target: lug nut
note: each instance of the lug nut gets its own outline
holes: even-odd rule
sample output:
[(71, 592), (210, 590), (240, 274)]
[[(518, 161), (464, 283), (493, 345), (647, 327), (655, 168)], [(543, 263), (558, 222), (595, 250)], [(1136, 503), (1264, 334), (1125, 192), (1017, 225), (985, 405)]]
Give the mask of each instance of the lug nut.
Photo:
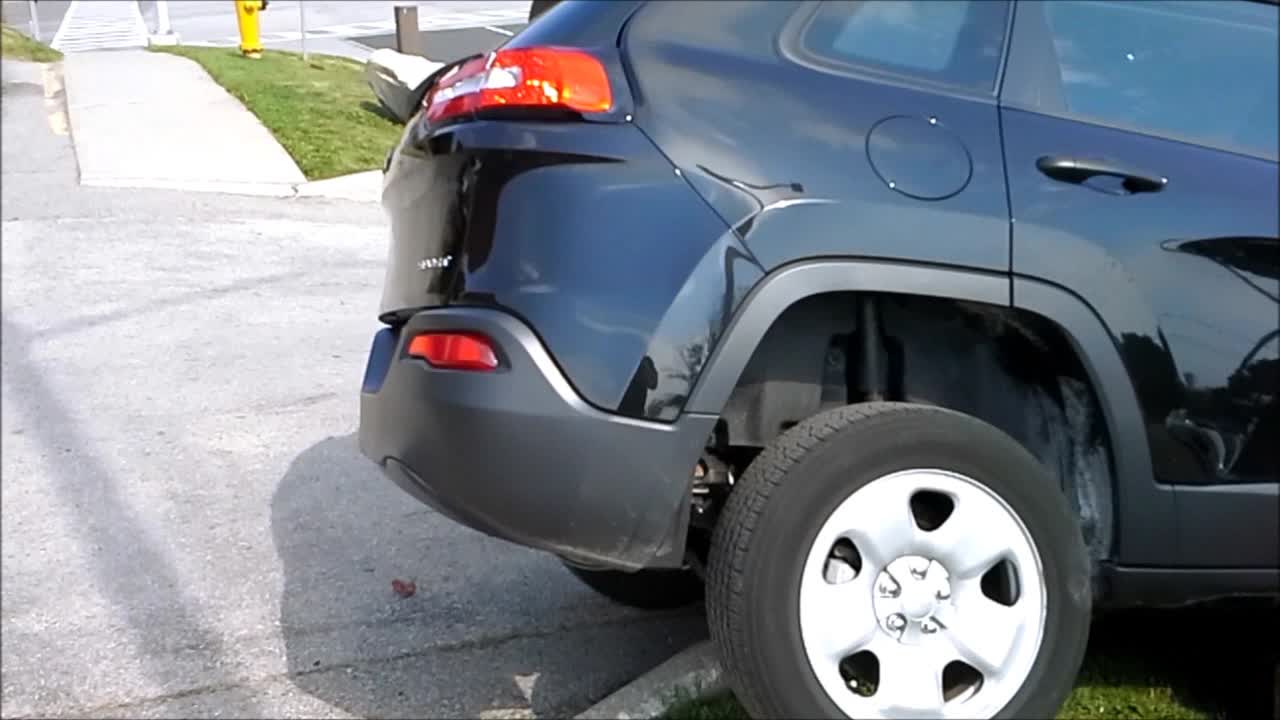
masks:
[(906, 625), (906, 620), (904, 616), (900, 614), (893, 614), (887, 618), (887, 624), (890, 630), (898, 631), (904, 629)]
[(925, 634), (934, 634), (939, 630), (938, 626), (933, 620), (924, 620), (921, 624), (921, 632)]
[(878, 586), (878, 591), (881, 596), (887, 598), (897, 598), (900, 594), (901, 590), (897, 583), (890, 578), (882, 578)]

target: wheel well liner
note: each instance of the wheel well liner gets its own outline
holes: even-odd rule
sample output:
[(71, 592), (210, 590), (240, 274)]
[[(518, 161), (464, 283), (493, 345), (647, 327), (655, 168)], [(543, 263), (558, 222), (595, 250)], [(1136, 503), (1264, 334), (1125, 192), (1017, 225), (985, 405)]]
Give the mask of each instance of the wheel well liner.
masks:
[(854, 259), (827, 259), (795, 263), (773, 271), (754, 287), (724, 332), (690, 396), (685, 411), (715, 415), (722, 413), (754, 352), (779, 316), (800, 300), (816, 295), (837, 292), (862, 292), (920, 296), (972, 302), (1023, 310), (1055, 324), (1075, 351), (1096, 394), (1108, 434), (1114, 478), (1114, 559), (1133, 564), (1168, 562), (1175, 529), (1173, 494), (1154, 485), (1145, 427), (1132, 384), (1111, 335), (1101, 318), (1080, 298), (1059, 287), (1028, 278), (920, 264)]
[(708, 361), (685, 407), (685, 412), (719, 414), (724, 408), (752, 354), (776, 319), (795, 303), (809, 296), (842, 291), (892, 293), (939, 297), (998, 305), (1009, 305), (1010, 285), (1006, 275), (883, 261), (823, 260), (792, 264), (774, 271), (759, 281), (742, 303)]

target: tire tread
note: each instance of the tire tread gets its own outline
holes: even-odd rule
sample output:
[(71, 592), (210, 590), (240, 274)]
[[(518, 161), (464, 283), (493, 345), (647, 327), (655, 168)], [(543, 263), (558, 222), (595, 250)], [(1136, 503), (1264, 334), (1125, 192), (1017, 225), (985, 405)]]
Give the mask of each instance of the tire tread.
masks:
[[(710, 632), (729, 667), (742, 667), (747, 660), (748, 652), (744, 645), (747, 635), (742, 616), (742, 597), (746, 583), (744, 568), (751, 535), (773, 492), (784, 480), (793, 466), (818, 445), (853, 423), (869, 421), (873, 418), (911, 413), (953, 413), (947, 409), (894, 402), (870, 402), (836, 408), (816, 415), (792, 427), (758, 455), (735, 485), (727, 501), (712, 537), (711, 557), (730, 558), (729, 562), (710, 562), (707, 574), (707, 615)], [(745, 686), (737, 677), (729, 677), (730, 682), (739, 700), (753, 717), (775, 717), (780, 711), (769, 706), (753, 685)]]

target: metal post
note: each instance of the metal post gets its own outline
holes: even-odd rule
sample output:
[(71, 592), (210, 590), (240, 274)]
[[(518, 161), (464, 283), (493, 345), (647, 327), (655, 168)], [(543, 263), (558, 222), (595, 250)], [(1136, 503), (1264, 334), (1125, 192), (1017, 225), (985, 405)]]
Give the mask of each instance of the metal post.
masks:
[(397, 51), (404, 54), (424, 56), (421, 37), (418, 24), (418, 6), (397, 6), (393, 9), (395, 14), (396, 46)]
[(168, 35), (172, 33), (170, 22), (167, 0), (157, 0), (156, 4), (157, 14), (157, 34), (162, 35)]
[(299, 12), (302, 55), (304, 62), (308, 61), (305, 14), (305, 4), (304, 0), (299, 0), (298, 4)]
[(38, 41), (40, 40), (39, 31), (39, 25), (37, 9), (35, 0), (28, 0), (30, 19), (30, 25), (31, 37)]

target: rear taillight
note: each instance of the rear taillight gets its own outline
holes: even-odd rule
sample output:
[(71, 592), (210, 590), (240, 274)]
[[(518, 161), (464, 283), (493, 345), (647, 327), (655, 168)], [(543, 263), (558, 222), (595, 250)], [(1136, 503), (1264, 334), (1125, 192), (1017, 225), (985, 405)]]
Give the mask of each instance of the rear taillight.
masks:
[(489, 339), (480, 334), (460, 332), (432, 332), (416, 336), (411, 340), (408, 350), (408, 355), (423, 359), (433, 366), (445, 369), (481, 371), (495, 370), (499, 364), (495, 350)]
[(480, 110), (504, 107), (562, 109), (585, 113), (605, 112), (611, 109), (613, 102), (607, 72), (600, 61), (584, 51), (565, 48), (521, 48), (500, 50), (462, 64), (444, 76), (423, 100), (427, 121), (434, 122)]

